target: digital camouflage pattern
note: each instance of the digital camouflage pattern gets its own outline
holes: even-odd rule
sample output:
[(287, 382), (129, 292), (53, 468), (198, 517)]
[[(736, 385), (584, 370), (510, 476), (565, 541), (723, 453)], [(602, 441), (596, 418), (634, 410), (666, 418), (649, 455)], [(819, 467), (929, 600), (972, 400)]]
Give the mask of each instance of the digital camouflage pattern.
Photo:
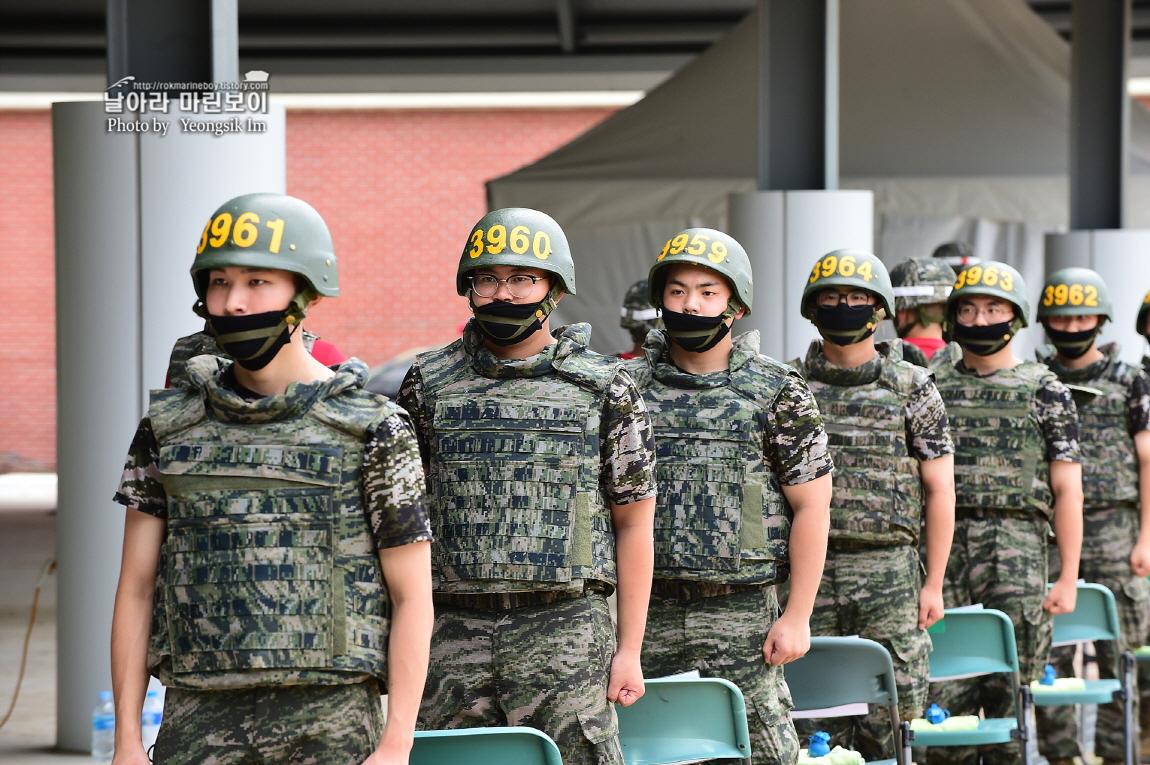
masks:
[(1133, 441), (1133, 434), (1150, 428), (1150, 377), (1139, 367), (1128, 364), (1119, 359), (1120, 347), (1114, 342), (1098, 348), (1106, 357), (1078, 370), (1067, 369), (1048, 348), (1040, 350), (1039, 357), (1064, 383), (1088, 386), (1104, 392), (1089, 403), (1077, 408), (1083, 477), (1084, 508), (1106, 508), (1120, 502), (1136, 501), (1138, 497), (1138, 464)]
[[(386, 677), (387, 598), (375, 549), (428, 539), (421, 487), (422, 475), (404, 413), (383, 397), (361, 390), (368, 371), (360, 361), (345, 362), (332, 379), (308, 385), (292, 384), (286, 394), (249, 401), (220, 383), (230, 364), (213, 356), (200, 356), (188, 364), (190, 387), (154, 392), (149, 415), (136, 437), (117, 501), (167, 520), (149, 649), (149, 667), (170, 687), (230, 689), (275, 684), (339, 684)], [(383, 468), (394, 483), (386, 496), (371, 495), (365, 509), (362, 477), (366, 442), (385, 443), (391, 455), (407, 458)], [(406, 451), (394, 448), (396, 440), (405, 441)]]
[[(812, 635), (829, 636), (854, 635), (881, 643), (890, 654), (894, 667), (901, 721), (921, 717), (927, 704), (930, 640), (926, 632), (917, 628), (919, 593), (921, 587), (919, 555), (913, 546), (891, 546), (871, 549), (829, 549), (810, 624)], [(885, 707), (873, 707), (868, 715), (795, 721), (802, 740), (820, 729), (832, 734), (831, 746), (839, 745), (860, 752), (866, 761), (894, 758), (895, 750), (889, 713)]]
[(614, 706), (606, 700), (610, 669), (615, 650), (615, 635), (606, 598), (600, 593), (592, 593), (548, 605), (505, 611), (494, 611), (437, 605), (428, 676), (417, 725), (420, 730), (454, 729), (500, 726), (527, 726), (543, 731), (557, 743), (564, 765), (623, 765), (618, 736), (618, 722)]
[[(1028, 683), (1040, 678), (1051, 648), (1052, 619), (1041, 607), (1046, 595), (1047, 571), (1046, 541), (1050, 526), (1042, 516), (973, 509), (959, 512), (944, 582), (944, 603), (950, 608), (981, 603), (985, 608), (1003, 611), (1013, 622), (1022, 683)], [(975, 678), (931, 683), (927, 701), (950, 711), (953, 716), (977, 714), (983, 709), (986, 717), (1014, 717), (1012, 678), (1005, 674), (993, 674)], [(981, 753), (982, 765), (1013, 765), (1022, 761), (1018, 742), (1008, 744), (978, 747), (928, 748), (927, 765), (977, 765)]]
[[(952, 290), (957, 277), (953, 268), (942, 258), (908, 258), (890, 269), (890, 276), (896, 303), (895, 310), (900, 311), (923, 306), (944, 305)], [(941, 323), (942, 313), (939, 309), (937, 323)]]
[[(788, 545), (791, 512), (768, 456), (776, 450), (766, 445), (773, 436), (768, 423), (787, 387), (802, 384), (793, 370), (758, 353), (758, 332), (745, 333), (734, 340), (729, 370), (697, 375), (682, 372), (671, 359), (667, 334), (658, 330), (650, 334), (644, 346), (644, 358), (628, 362), (652, 418), (656, 447), (657, 506), (654, 525), (655, 577), (731, 583), (773, 583), (785, 580), (789, 574)], [(800, 436), (806, 443), (826, 439), (816, 415), (792, 424), (796, 428), (809, 428)]]
[(945, 403), (955, 447), (956, 508), (996, 509), (1017, 513), (1033, 513), (1049, 520), (1053, 513), (1053, 497), (1049, 483), (1049, 461), (1079, 462), (1077, 414), (1069, 391), (1045, 365), (1031, 362), (980, 376), (960, 363), (952, 367), (936, 367), (937, 387)]
[(153, 761), (165, 765), (246, 765), (257, 762), (266, 765), (359, 765), (376, 749), (384, 727), (379, 688), (374, 680), (351, 685), (321, 688), (278, 687), (241, 690), (203, 691), (169, 688), (165, 700), (163, 720), (153, 752)]
[[(1118, 678), (1118, 662), (1121, 651), (1132, 651), (1147, 643), (1150, 634), (1150, 581), (1131, 572), (1129, 558), (1139, 532), (1139, 513), (1135, 503), (1121, 503), (1109, 508), (1093, 508), (1084, 512), (1084, 532), (1079, 578), (1108, 587), (1114, 595), (1122, 633), (1118, 654), (1110, 641), (1094, 642), (1100, 678)], [(1082, 756), (1079, 750), (1077, 716), (1073, 707), (1037, 707), (1036, 711), (1039, 728), (1039, 752), (1048, 758)], [(1096, 755), (1112, 761), (1123, 761), (1125, 752), (1123, 712), (1120, 701), (1098, 706), (1094, 751)], [(1065, 646), (1052, 649), (1051, 661), (1060, 677), (1074, 677), (1073, 660), (1076, 646)], [(1054, 581), (1061, 569), (1057, 547), (1050, 545), (1050, 580)], [(1139, 679), (1136, 672), (1136, 690), (1134, 720), (1137, 727), (1139, 718)], [(1138, 730), (1134, 734), (1137, 747)]]
[(633, 342), (638, 343), (643, 342), (650, 330), (662, 328), (662, 323), (657, 309), (650, 303), (648, 295), (648, 279), (641, 279), (629, 287), (624, 297), (621, 308), (620, 326), (629, 331)]
[(780, 614), (774, 587), (767, 587), (685, 603), (655, 595), (651, 598), (642, 654), (643, 676), (650, 678), (696, 670), (704, 677), (719, 677), (734, 683), (742, 691), (746, 705), (753, 765), (794, 765), (800, 746), (789, 713), (794, 706), (781, 668), (765, 663), (762, 651), (768, 632)]
[(960, 345), (956, 342), (951, 341), (934, 353), (930, 358), (928, 362), (928, 368), (932, 371), (938, 372), (940, 370), (944, 372), (955, 367), (963, 358), (963, 351)]
[(582, 591), (584, 579), (614, 583), (614, 537), (609, 500), (621, 504), (653, 496), (651, 439), (645, 407), (620, 361), (588, 351), (589, 326), (581, 324), (554, 331), (558, 341), (530, 359), (501, 361), (485, 348), (469, 325), (463, 338), (442, 349), (419, 355), (398, 398), (416, 420), (432, 495), (434, 573), (438, 592), (500, 592), (554, 590)]
[(876, 344), (876, 357), (852, 370), (834, 365), (823, 354), (823, 341), (814, 340), (805, 358), (790, 363), (806, 378), (817, 401), (828, 435), (830, 452), (835, 465), (830, 538), (873, 545), (916, 545), (922, 523), (923, 495), (918, 461), (933, 460), (954, 452), (945, 407), (928, 371), (899, 359), (886, 342)]
[[(215, 338), (204, 330), (178, 339), (174, 345), (170, 357), (167, 374), (168, 387), (187, 387), (189, 383), (187, 376), (187, 364), (192, 358), (203, 355), (209, 355), (227, 359), (231, 358), (218, 346)], [(305, 329), (301, 329), (305, 349), (310, 353), (318, 337)]]

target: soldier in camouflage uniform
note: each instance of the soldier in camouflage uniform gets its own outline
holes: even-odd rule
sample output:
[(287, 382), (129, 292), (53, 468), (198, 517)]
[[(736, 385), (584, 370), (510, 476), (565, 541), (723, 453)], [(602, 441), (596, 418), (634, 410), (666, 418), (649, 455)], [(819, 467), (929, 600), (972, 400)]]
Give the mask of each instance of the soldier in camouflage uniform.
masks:
[[(174, 345), (170, 356), (165, 387), (186, 387), (189, 383), (187, 372), (187, 366), (191, 359), (203, 355), (211, 355), (228, 358), (209, 331), (206, 330), (179, 338)], [(310, 332), (300, 329), (305, 350), (326, 366), (335, 366), (347, 359), (333, 344), (326, 343)]]
[(631, 349), (619, 353), (617, 357), (627, 360), (639, 358), (643, 355), (643, 343), (651, 330), (662, 328), (659, 312), (648, 300), (648, 280), (644, 278), (634, 283), (626, 292), (620, 311), (620, 326), (629, 331), (633, 345)]
[[(645, 675), (669, 675), (691, 670), (733, 681), (744, 694), (751, 737), (751, 761), (757, 765), (792, 765), (799, 747), (789, 715), (792, 705), (780, 666), (801, 656), (809, 648), (809, 619), (825, 552), (831, 464), (826, 447), (826, 436), (809, 390), (793, 370), (758, 353), (758, 332), (729, 337), (730, 323), (752, 310), (753, 286), (749, 260), (739, 243), (722, 232), (702, 228), (686, 230), (669, 240), (649, 274), (651, 303), (661, 308), (666, 329), (649, 333), (642, 358), (628, 364), (641, 386), (655, 428), (658, 492), (655, 532), (656, 565), (643, 658)], [(774, 585), (791, 575), (793, 582), (790, 602), (781, 616)]]
[[(792, 362), (809, 383), (827, 427), (835, 470), (827, 564), (811, 623), (814, 635), (857, 635), (881, 643), (892, 656), (897, 681), (900, 719), (923, 716), (929, 679), (930, 641), (925, 630), (943, 616), (943, 582), (954, 526), (953, 448), (944, 405), (929, 372), (897, 357), (887, 342), (876, 344), (872, 333), (896, 301), (885, 266), (870, 252), (840, 250), (817, 260), (804, 291), (801, 310), (825, 339), (812, 342), (805, 359)], [(859, 752), (867, 760), (894, 758), (897, 751), (887, 710), (878, 708), (867, 715), (798, 721), (802, 736), (823, 730), (832, 734), (831, 742)], [(922, 582), (918, 548), (920, 528), (925, 529), (927, 576)], [(916, 269), (933, 277), (936, 273), (911, 260)]]
[[(477, 222), (464, 248), (457, 272), (457, 292), (468, 297), (473, 314), (462, 338), (443, 348), (418, 355), (398, 398), (416, 423), (431, 493), (436, 620), (428, 681), (419, 720), (421, 729), (524, 725), (542, 730), (555, 740), (567, 765), (622, 764), (614, 702), (629, 705), (644, 693), (639, 659), (651, 576), (654, 499), (653, 446), (647, 409), (621, 361), (588, 350), (590, 328), (583, 323), (551, 330), (548, 316), (565, 292), (575, 293), (574, 267), (564, 233), (552, 218), (535, 210), (515, 208), (493, 211)], [(606, 599), (618, 587), (618, 647)]]
[[(1025, 684), (1040, 678), (1050, 650), (1051, 614), (1072, 612), (1076, 598), (1076, 582), (1082, 534), (1082, 496), (1077, 417), (1069, 389), (1043, 364), (1024, 362), (1013, 354), (1012, 338), (1027, 324), (1028, 304), (1024, 282), (1016, 270), (1006, 264), (986, 261), (961, 269), (947, 305), (947, 329), (962, 347), (963, 359), (936, 368), (936, 384), (944, 400), (955, 445), (956, 525), (943, 594), (948, 607), (978, 604), (1005, 612), (1013, 621), (1022, 680)], [(957, 715), (977, 714), (981, 708), (989, 718), (1013, 716), (1015, 691), (1006, 675), (931, 683), (929, 700)], [(930, 748), (927, 763), (976, 762), (980, 753), (973, 748)], [(1061, 574), (1048, 593), (1046, 542), (1052, 521), (1063, 565)], [(980, 747), (984, 763), (1020, 762), (1019, 743)]]
[[(1150, 379), (1141, 368), (1118, 360), (1120, 349), (1116, 343), (1096, 347), (1096, 338), (1107, 320), (1112, 320), (1111, 303), (1106, 285), (1098, 273), (1084, 268), (1066, 268), (1053, 273), (1045, 283), (1037, 313), (1054, 347), (1040, 349), (1038, 356), (1063, 382), (1102, 391), (1095, 399), (1078, 407), (1084, 495), (1084, 535), (1079, 577), (1108, 587), (1114, 594), (1122, 629), (1121, 651), (1131, 651), (1145, 644), (1150, 618), (1150, 539), (1139, 530), (1150, 532), (1150, 475), (1140, 482), (1141, 470), (1150, 470)], [(1073, 707), (1037, 707), (1040, 751), (1054, 765), (1071, 765), (1073, 758), (1082, 756), (1077, 735), (1077, 717)], [(1120, 701), (1098, 706), (1094, 751), (1109, 765), (1125, 761), (1123, 711)], [(1118, 656), (1112, 642), (1095, 643), (1100, 678), (1119, 678)], [(1060, 676), (1072, 676), (1075, 645), (1054, 648), (1051, 661)], [(1051, 578), (1060, 570), (1057, 549), (1051, 548)], [(1148, 486), (1143, 500), (1140, 495), (1140, 486)]]
[[(952, 268), (942, 258), (909, 258), (891, 269), (890, 278), (895, 299), (895, 313), (892, 317), (900, 338), (920, 352), (922, 362), (929, 362), (934, 353), (946, 345), (942, 330), (946, 300), (950, 293), (956, 276)], [(925, 367), (928, 363), (921, 363), (909, 353), (904, 353), (904, 359)]]
[[(275, 194), (251, 194), (232, 199), (213, 214), (192, 268), (200, 313), (222, 350), (237, 362), (206, 354), (186, 362), (187, 387), (156, 391), (134, 438), (116, 501), (126, 506), (124, 554), (113, 625), (113, 684), (117, 708), (116, 764), (149, 762), (140, 742), (140, 713), (149, 671), (168, 687), (163, 723), (154, 749), (157, 763), (407, 763), (425, 672), (432, 621), (429, 524), (417, 441), (406, 413), (380, 396), (362, 390), (368, 368), (354, 359), (330, 370), (307, 354), (297, 330), (317, 296), (338, 296), (338, 279), (330, 235), (318, 213), (299, 199)], [(382, 687), (389, 689), (389, 716), (384, 726), (379, 698)]]

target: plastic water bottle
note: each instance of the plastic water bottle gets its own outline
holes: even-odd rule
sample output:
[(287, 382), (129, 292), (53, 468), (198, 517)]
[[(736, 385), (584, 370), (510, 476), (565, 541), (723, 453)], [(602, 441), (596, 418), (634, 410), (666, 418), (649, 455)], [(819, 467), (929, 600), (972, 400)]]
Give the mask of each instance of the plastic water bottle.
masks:
[(162, 719), (163, 711), (163, 704), (158, 691), (149, 690), (143, 703), (141, 723), (142, 741), (145, 752), (148, 752), (155, 743)]
[(93, 711), (91, 755), (96, 762), (111, 762), (114, 751), (115, 712), (111, 692), (103, 691), (99, 693), (99, 702)]

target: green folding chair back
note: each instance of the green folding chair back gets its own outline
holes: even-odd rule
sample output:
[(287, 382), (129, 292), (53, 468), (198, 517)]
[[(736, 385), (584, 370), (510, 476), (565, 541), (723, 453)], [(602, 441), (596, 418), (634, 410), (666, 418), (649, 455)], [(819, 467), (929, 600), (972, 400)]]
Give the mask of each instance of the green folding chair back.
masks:
[[(1019, 669), (1013, 625), (1005, 613), (993, 609), (973, 610), (955, 609), (946, 611), (944, 618), (929, 629), (933, 645), (929, 658), (931, 681), (951, 680), (996, 673), (1010, 673), (1015, 689), (1019, 683)], [(976, 729), (947, 731), (913, 731), (914, 746), (969, 746), (1006, 743), (1025, 736), (1027, 708), (1016, 699), (1016, 718), (993, 718), (980, 720)], [(1028, 763), (1025, 744), (1023, 748), (1023, 765)]]
[(1122, 634), (1114, 596), (1110, 590), (1104, 586), (1090, 583), (1080, 583), (1077, 588), (1077, 600), (1075, 609), (1072, 613), (1055, 615), (1053, 619), (1053, 645), (1063, 645), (1085, 641), (1118, 640)]
[(747, 759), (751, 753), (745, 703), (741, 692), (733, 683), (717, 678), (647, 680), (645, 695), (629, 707), (617, 706), (620, 741), (626, 765), (662, 765), (694, 760), (719, 759)]
[(867, 639), (839, 637), (811, 637), (810, 651), (801, 658), (784, 666), (784, 673), (797, 712), (823, 711), (828, 713), (811, 716), (826, 717), (840, 716), (835, 707), (861, 703), (881, 705), (889, 709), (899, 751), (897, 760), (875, 761), (870, 765), (883, 765), (897, 762), (910, 763), (910, 751), (904, 744), (897, 708), (897, 689), (891, 657), (886, 649), (878, 643)]
[(562, 765), (560, 753), (555, 743), (543, 732), (527, 727), (491, 727), (436, 731), (416, 731), (408, 765)]

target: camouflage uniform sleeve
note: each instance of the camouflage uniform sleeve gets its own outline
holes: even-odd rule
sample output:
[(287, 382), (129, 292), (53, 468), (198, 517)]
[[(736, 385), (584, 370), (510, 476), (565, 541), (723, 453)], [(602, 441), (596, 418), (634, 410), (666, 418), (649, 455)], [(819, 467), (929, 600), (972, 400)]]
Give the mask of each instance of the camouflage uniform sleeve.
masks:
[(432, 539), (424, 481), (424, 472), (418, 454), (418, 446), (414, 431), (405, 417), (400, 414), (394, 414), (382, 421), (369, 437), (366, 445), (363, 479), (364, 502), (371, 532), (377, 549), (384, 549)]
[(115, 502), (161, 519), (167, 519), (167, 499), (158, 467), (159, 451), (157, 441), (149, 419), (145, 417), (141, 421), (135, 434), (127, 456), (119, 487), (114, 497)]
[(948, 419), (944, 403), (934, 382), (928, 378), (925, 382), (911, 393), (906, 406), (907, 440), (912, 456), (919, 461), (932, 460), (956, 452), (949, 430)]
[(621, 368), (610, 383), (606, 392), (600, 441), (602, 466), (600, 481), (608, 498), (616, 505), (624, 505), (652, 497), (656, 494), (654, 467), (654, 442), (652, 426), (646, 406), (630, 374)]
[(1144, 370), (1140, 370), (1134, 377), (1126, 401), (1126, 416), (1128, 432), (1131, 437), (1144, 430), (1150, 430), (1150, 378)]
[(1046, 461), (1080, 462), (1077, 413), (1070, 390), (1060, 381), (1053, 380), (1037, 390), (1032, 407), (1043, 434), (1046, 445)]
[(430, 470), (430, 445), (433, 439), (430, 423), (426, 417), (425, 402), (425, 390), (417, 362), (408, 371), (402, 383), (396, 402), (401, 407), (406, 410), (414, 426), (414, 432), (418, 441), (420, 455), (425, 473)]
[(827, 437), (815, 399), (806, 383), (798, 380), (789, 380), (776, 400), (775, 407), (767, 412), (764, 452), (781, 485), (799, 485), (829, 474), (833, 468)]

